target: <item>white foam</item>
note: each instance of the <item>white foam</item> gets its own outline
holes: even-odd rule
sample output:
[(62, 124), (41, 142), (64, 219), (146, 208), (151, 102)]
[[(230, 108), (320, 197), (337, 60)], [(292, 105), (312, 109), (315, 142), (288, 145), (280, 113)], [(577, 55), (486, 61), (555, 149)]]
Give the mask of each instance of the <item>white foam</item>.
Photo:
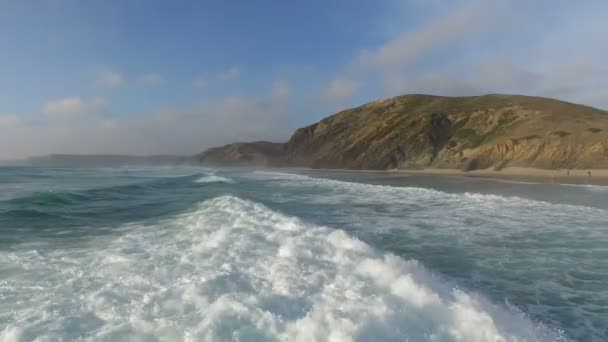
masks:
[(582, 184), (563, 184), (563, 186), (574, 187), (585, 189), (595, 192), (603, 192), (608, 191), (608, 186), (604, 185), (600, 185)]
[(231, 179), (226, 177), (218, 176), (214, 174), (210, 174), (212, 175), (207, 175), (200, 178), (195, 181), (198, 183), (226, 183), (231, 184), (236, 183)]
[(0, 341), (53, 340), (131, 340), (154, 339), (169, 341), (258, 341), (263, 340), (296, 341), (518, 341), (557, 340), (562, 336), (529, 321), (522, 315), (497, 306), (477, 295), (461, 291), (445, 280), (429, 272), (419, 263), (379, 252), (342, 231), (308, 224), (273, 211), (262, 205), (228, 196), (205, 201), (194, 211), (151, 226), (131, 226), (120, 238), (100, 237), (81, 250), (55, 250), (43, 254), (22, 251), (0, 256), (0, 263), (10, 262), (23, 270), (20, 277), (3, 280), (6, 286), (0, 287), (0, 301), (19, 303), (11, 308), (0, 304), (0, 321), (9, 322), (0, 335)]
[(274, 180), (302, 180), (317, 179), (315, 178), (295, 173), (288, 172), (268, 171), (258, 171), (260, 170), (252, 172), (252, 175), (257, 178), (267, 179)]
[[(459, 207), (466, 208), (466, 204), (475, 205), (482, 202), (488, 205), (498, 205), (521, 209), (526, 208), (550, 208), (554, 210), (564, 209), (577, 210), (605, 214), (606, 210), (578, 205), (552, 203), (515, 196), (503, 196), (491, 194), (469, 193), (448, 193), (432, 189), (419, 187), (401, 187), (385, 185), (378, 185), (314, 177), (288, 172), (257, 171), (243, 176), (261, 180), (275, 181), (277, 185), (289, 187), (316, 187), (329, 189), (335, 191), (329, 196), (314, 196), (313, 201), (331, 201), (335, 203), (362, 202), (419, 204), (428, 201), (435, 201), (439, 200), (444, 204), (457, 203)], [(603, 187), (591, 186), (595, 188), (605, 188)]]
[(22, 329), (12, 326), (8, 326), (1, 332), (0, 333), (0, 342), (17, 342), (22, 340)]

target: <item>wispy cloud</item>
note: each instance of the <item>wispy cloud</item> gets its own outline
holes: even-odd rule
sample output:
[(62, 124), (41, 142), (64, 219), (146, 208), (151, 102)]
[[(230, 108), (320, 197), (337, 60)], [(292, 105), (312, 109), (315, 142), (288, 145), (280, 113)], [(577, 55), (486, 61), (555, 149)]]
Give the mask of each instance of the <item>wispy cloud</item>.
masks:
[(411, 65), (435, 48), (445, 48), (449, 43), (459, 40), (462, 36), (485, 24), (484, 15), (487, 10), (485, 6), (478, 4), (472, 6), (467, 6), (434, 21), (416, 30), (406, 32), (372, 51), (365, 49), (361, 51), (355, 62), (357, 66), (388, 71), (400, 70)]
[(289, 86), (287, 82), (285, 81), (275, 81), (272, 87), (271, 94), (273, 98), (287, 98), (289, 95)]
[[(299, 125), (309, 123), (339, 107), (351, 106), (368, 100), (408, 93), (431, 93), (441, 95), (476, 95), (484, 93), (518, 93), (553, 97), (608, 108), (608, 69), (605, 62), (608, 58), (605, 40), (605, 13), (608, 8), (605, 1), (589, 1), (582, 5), (560, 0), (548, 13), (544, 2), (459, 0), (449, 1), (399, 1), (405, 10), (374, 17), (391, 27), (382, 32), (372, 32), (364, 39), (350, 39), (340, 46), (340, 54), (327, 54), (323, 60), (308, 58), (309, 67), (298, 67), (290, 64), (303, 62), (291, 55), (284, 55), (286, 65), (277, 65), (263, 73), (276, 77), (277, 81), (257, 85), (269, 89), (264, 96), (227, 96), (243, 71), (267, 66), (254, 62), (264, 57), (265, 51), (255, 50), (250, 64), (238, 64), (190, 78), (179, 84), (180, 75), (196, 68), (186, 64), (183, 69), (162, 65), (146, 74), (126, 68), (126, 64), (112, 66), (95, 74), (94, 89), (75, 89), (72, 94), (89, 94), (93, 90), (108, 97), (68, 97), (50, 101), (41, 106), (41, 115), (24, 117), (13, 113), (0, 115), (0, 145), (12, 147), (0, 153), (18, 155), (54, 152), (194, 153), (212, 145), (227, 143), (234, 140), (281, 139), (289, 135), (294, 121)], [(177, 104), (173, 107), (142, 112), (140, 103), (171, 103), (181, 100), (191, 103), (201, 94), (179, 94), (179, 89), (168, 86), (203, 88), (219, 85), (204, 95), (210, 100), (195, 106)], [(140, 101), (141, 87), (167, 85), (158, 89), (159, 97), (153, 101)], [(257, 93), (248, 81), (237, 89), (240, 94)], [(113, 108), (107, 103), (112, 96), (117, 96), (117, 102), (126, 106)], [(357, 24), (373, 30), (383, 25), (363, 22)], [(249, 80), (264, 83), (267, 76)], [(177, 74), (171, 75), (162, 70), (178, 70)], [(100, 88), (120, 88), (121, 93)], [(350, 57), (343, 58), (344, 51), (352, 51)], [(378, 5), (378, 11), (384, 11), (384, 6)]]
[(4, 115), (0, 115), (0, 127), (4, 128), (8, 128), (17, 126), (22, 124), (26, 122), (25, 121), (23, 117), (19, 115), (15, 114), (2, 114)]
[(192, 81), (192, 86), (196, 88), (202, 88), (206, 87), (207, 83), (207, 79), (203, 76), (196, 76)]
[[(427, 57), (437, 54), (441, 54), (455, 46), (464, 39), (482, 30), (486, 33), (490, 30), (486, 27), (495, 8), (489, 4), (472, 1), (449, 13), (413, 29), (409, 29), (373, 49), (362, 49), (354, 58), (352, 63), (330, 83), (329, 87), (338, 98), (348, 95), (350, 91), (357, 90), (363, 86), (364, 81), (371, 79), (380, 79), (387, 96), (396, 95), (411, 87), (413, 79), (419, 72), (419, 66), (425, 62)], [(352, 78), (347, 83), (344, 78)], [(498, 26), (498, 21), (494, 24)]]
[(102, 97), (98, 96), (87, 100), (82, 99), (78, 97), (70, 97), (52, 100), (44, 104), (41, 111), (44, 114), (51, 117), (72, 117), (98, 114), (106, 107), (106, 100)]
[(114, 87), (120, 87), (126, 84), (126, 78), (121, 72), (113, 70), (104, 70), (98, 73), (96, 83), (106, 87), (116, 88)]
[(138, 82), (140, 84), (145, 86), (149, 86), (151, 87), (163, 85), (165, 83), (165, 79), (161, 74), (157, 73), (147, 73), (139, 77)]
[(240, 70), (238, 67), (234, 66), (226, 70), (221, 71), (217, 73), (217, 79), (223, 81), (229, 81), (238, 79), (240, 75)]
[(130, 85), (136, 85), (148, 87), (156, 87), (166, 84), (166, 79), (162, 74), (157, 72), (151, 72), (138, 75), (128, 75), (118, 70), (106, 69), (98, 72), (95, 82), (98, 85), (109, 88), (118, 88)]
[(231, 96), (209, 101), (190, 107), (180, 107), (159, 109), (133, 116), (116, 116), (109, 112), (106, 101), (100, 97), (87, 99), (72, 97), (50, 101), (42, 107), (43, 115), (34, 123), (25, 122), (17, 126), (7, 127), (3, 122), (13, 124), (15, 118), (0, 119), (0, 145), (17, 147), (0, 151), (0, 159), (10, 159), (22, 156), (58, 153), (181, 154), (194, 154), (214, 145), (237, 141), (260, 140), (285, 140), (291, 132), (293, 110), (288, 106), (289, 86), (285, 81), (278, 81), (273, 83), (267, 94), (261, 97)]
[(597, 7), (601, 4), (575, 7), (570, 12), (560, 11), (560, 17), (548, 19), (545, 7), (530, 3), (516, 5), (506, 2), (484, 2), (464, 0), (441, 16), (435, 16), (415, 27), (408, 26), (401, 33), (373, 48), (363, 48), (354, 56), (349, 64), (336, 73), (326, 86), (326, 93), (329, 99), (335, 102), (348, 102), (349, 97), (358, 91), (365, 94), (374, 88), (375, 97), (387, 97), (407, 93), (431, 93), (441, 95), (477, 95), (487, 93), (515, 93), (553, 97), (608, 108), (608, 101), (599, 89), (608, 88), (608, 72), (601, 62), (608, 57), (608, 51), (597, 41), (602, 40)]
[(328, 100), (334, 104), (340, 105), (351, 100), (351, 99), (360, 88), (361, 88), (362, 84), (361, 82), (351, 79), (343, 78), (336, 78), (331, 80), (325, 91)]

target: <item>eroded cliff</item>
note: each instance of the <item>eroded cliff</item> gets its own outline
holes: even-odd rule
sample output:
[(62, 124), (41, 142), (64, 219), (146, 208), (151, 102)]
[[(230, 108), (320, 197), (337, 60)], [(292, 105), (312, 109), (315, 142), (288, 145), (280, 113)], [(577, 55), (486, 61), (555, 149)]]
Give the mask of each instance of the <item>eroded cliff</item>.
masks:
[(405, 95), (373, 102), (337, 113), (309, 126), (298, 129), (285, 144), (261, 142), (232, 144), (208, 150), (198, 156), (200, 162), (210, 164), (280, 166), (359, 169), (383, 169), (432, 167), (462, 169), (501, 168), (507, 166), (519, 166), (545, 168), (608, 168), (608, 112), (589, 107), (546, 98), (511, 95), (490, 95), (470, 97), (446, 97), (426, 95)]

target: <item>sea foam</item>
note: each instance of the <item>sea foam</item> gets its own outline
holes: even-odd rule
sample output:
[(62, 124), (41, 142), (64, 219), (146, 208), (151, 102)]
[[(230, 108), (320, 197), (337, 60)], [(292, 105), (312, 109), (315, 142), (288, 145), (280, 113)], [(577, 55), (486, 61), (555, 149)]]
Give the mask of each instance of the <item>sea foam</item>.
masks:
[(236, 183), (231, 179), (226, 177), (220, 176), (214, 174), (211, 174), (203, 176), (195, 181), (198, 183), (226, 183), (231, 184)]
[(429, 271), (418, 262), (378, 251), (341, 230), (313, 225), (271, 210), (263, 205), (231, 196), (222, 196), (203, 202), (194, 211), (150, 225), (131, 225), (120, 237), (98, 237), (79, 249), (48, 251), (43, 255), (35, 251), (2, 252), (0, 263), (12, 263), (19, 273), (36, 275), (7, 278), (0, 282), (0, 303), (17, 303), (9, 309), (6, 304), (0, 305), (0, 319), (9, 323), (0, 334), (1, 341), (58, 340), (124, 340), (155, 339), (167, 341), (221, 341), (230, 340), (253, 341), (426, 341), (531, 341), (564, 339), (560, 334), (532, 322), (521, 313), (491, 303), (481, 296), (459, 289), (445, 279)]

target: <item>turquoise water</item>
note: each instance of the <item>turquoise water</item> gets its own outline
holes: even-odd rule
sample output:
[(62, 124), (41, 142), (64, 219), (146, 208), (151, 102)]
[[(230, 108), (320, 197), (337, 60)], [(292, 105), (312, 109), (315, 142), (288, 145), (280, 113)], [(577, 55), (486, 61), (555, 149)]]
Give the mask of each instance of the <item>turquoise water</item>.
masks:
[(599, 186), (570, 186), (504, 182), (448, 177), (408, 177), (384, 174), (218, 170), (197, 168), (56, 169), (0, 167), (0, 341), (104, 340), (109, 341), (155, 340), (172, 341), (216, 340), (455, 341), (499, 341), (608, 340), (608, 188)]

